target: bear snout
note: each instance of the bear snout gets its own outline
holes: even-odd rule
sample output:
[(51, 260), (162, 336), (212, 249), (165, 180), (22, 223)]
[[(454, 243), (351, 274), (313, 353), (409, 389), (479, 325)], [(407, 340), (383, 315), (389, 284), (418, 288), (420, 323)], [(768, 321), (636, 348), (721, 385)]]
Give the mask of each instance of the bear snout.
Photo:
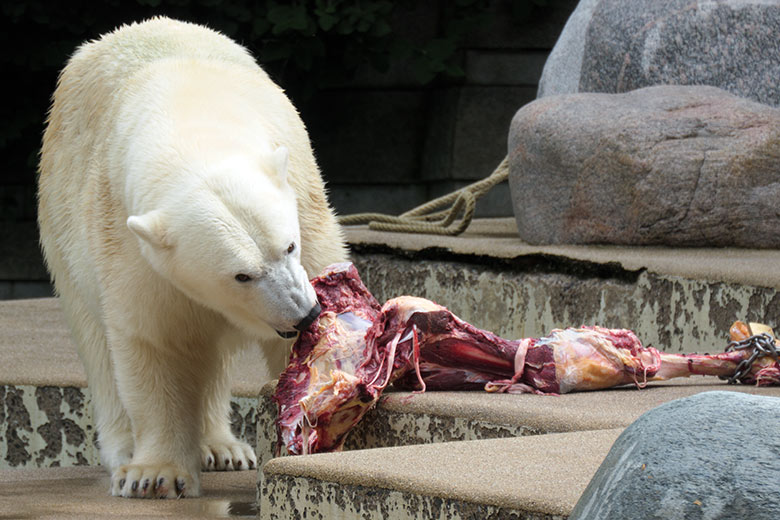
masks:
[(294, 328), (299, 331), (304, 331), (317, 319), (321, 312), (321, 307), (318, 301), (304, 319), (299, 322)]

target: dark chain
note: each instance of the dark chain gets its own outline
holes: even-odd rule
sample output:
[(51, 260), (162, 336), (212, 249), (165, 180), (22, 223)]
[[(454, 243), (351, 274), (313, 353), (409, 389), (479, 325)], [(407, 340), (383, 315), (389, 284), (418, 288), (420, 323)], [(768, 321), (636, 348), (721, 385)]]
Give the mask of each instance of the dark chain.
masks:
[(734, 374), (728, 378), (721, 376), (721, 379), (727, 379), (728, 384), (734, 384), (738, 381), (742, 381), (751, 371), (753, 363), (760, 357), (767, 356), (771, 356), (776, 362), (780, 363), (774, 339), (770, 334), (766, 333), (752, 336), (742, 341), (731, 341), (724, 351), (729, 352), (737, 350), (753, 349), (751, 355), (739, 363)]

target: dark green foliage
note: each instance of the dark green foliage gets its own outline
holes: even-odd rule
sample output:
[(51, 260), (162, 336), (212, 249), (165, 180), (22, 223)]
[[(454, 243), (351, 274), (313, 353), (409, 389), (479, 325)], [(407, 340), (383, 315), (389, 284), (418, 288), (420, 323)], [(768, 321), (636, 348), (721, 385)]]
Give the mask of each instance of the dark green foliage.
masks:
[[(358, 70), (372, 70), (381, 73), (400, 64), (419, 85), (463, 76), (458, 47), (464, 36), (478, 25), (491, 22), (490, 0), (464, 0), (429, 2), (410, 0), (300, 0), (289, 2), (270, 0), (134, 0), (72, 0), (65, 2), (0, 0), (0, 42), (4, 51), (0, 59), (4, 81), (11, 92), (1, 109), (0, 146), (4, 159), (2, 184), (27, 184), (33, 179), (46, 111), (58, 72), (78, 45), (120, 25), (158, 15), (164, 15), (207, 25), (228, 35), (249, 48), (267, 70), (288, 92), (299, 106), (318, 89), (347, 84)], [(419, 10), (436, 13), (433, 19), (436, 26), (423, 36), (404, 27), (404, 23)], [(536, 6), (543, 6), (547, 0), (513, 0), (512, 15), (528, 18)]]

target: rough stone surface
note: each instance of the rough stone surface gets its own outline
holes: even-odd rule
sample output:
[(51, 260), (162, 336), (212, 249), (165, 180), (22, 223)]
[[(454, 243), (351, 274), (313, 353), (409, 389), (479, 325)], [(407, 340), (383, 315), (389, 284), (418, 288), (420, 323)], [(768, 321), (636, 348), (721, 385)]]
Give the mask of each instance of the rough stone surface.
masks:
[(581, 0), (568, 19), (543, 68), (537, 92), (538, 97), (579, 92), (579, 86), (585, 42), (589, 24), (595, 8), (601, 0)]
[[(437, 392), (437, 397), (449, 393), (450, 409), (446, 410), (450, 415), (443, 415), (440, 406), (416, 406), (411, 401), (417, 399), (428, 401), (430, 394), (419, 396), (403, 392), (388, 392), (380, 401), (377, 406), (369, 411), (349, 435), (344, 450), (352, 450), (470, 440), (515, 437), (545, 433), (552, 430), (524, 424), (522, 420), (516, 421), (521, 424), (505, 424), (510, 421), (481, 419), (459, 410), (458, 404), (464, 400), (470, 400), (476, 392), (460, 392), (455, 395), (450, 392)], [(275, 456), (277, 443), (277, 433), (275, 422), (278, 414), (276, 405), (270, 397), (273, 387), (265, 387), (258, 400), (258, 426), (256, 446), (259, 467)], [(260, 471), (259, 478), (264, 476)]]
[[(453, 392), (441, 391), (415, 394), (387, 390), (376, 406), (368, 412), (350, 434), (345, 445), (345, 451), (460, 441), (521, 437), (557, 433), (625, 428), (647, 411), (667, 402), (701, 392), (726, 389), (730, 391), (780, 397), (780, 388), (745, 385), (729, 385), (713, 377), (698, 377), (665, 382), (653, 382), (641, 391), (630, 386), (591, 393), (581, 392), (546, 398), (530, 395), (489, 394), (481, 391)], [(275, 427), (277, 407), (270, 397), (275, 387), (269, 382), (260, 394), (258, 404), (258, 433), (256, 451), (261, 467), (274, 456), (277, 445), (277, 431)]]
[(366, 183), (387, 184), (389, 180), (400, 183), (413, 181), (421, 157), (425, 134), (425, 120), (419, 116), (427, 109), (425, 94), (421, 92), (398, 90), (363, 90), (341, 91), (321, 91), (313, 101), (322, 109), (308, 116), (306, 123), (310, 133), (313, 146), (317, 153), (317, 161), (330, 184), (362, 182)]
[(261, 515), (266, 518), (291, 518), (296, 511), (304, 518), (424, 518), (445, 519), (468, 518), (561, 518), (569, 513), (622, 429), (611, 429), (513, 438), (466, 441), (317, 454), (312, 456), (293, 456), (274, 459), (263, 468), (265, 478), (261, 491)]
[(490, 174), (506, 155), (507, 126), (515, 109), (534, 99), (534, 88), (526, 86), (458, 86), (437, 89), (432, 102), (432, 109), (435, 113), (426, 136), (425, 151), (422, 162), (422, 176), (427, 180), (447, 179), (476, 181)]
[(773, 324), (780, 324), (780, 290), (745, 285), (689, 279), (643, 271), (635, 272), (584, 263), (557, 263), (540, 257), (490, 264), (479, 258), (447, 258), (444, 253), (434, 260), (412, 255), (354, 254), (352, 258), (365, 284), (381, 302), (406, 293), (430, 299), (445, 306), (466, 321), (507, 338), (534, 337), (545, 335), (553, 328), (595, 324), (615, 328), (629, 328), (635, 331), (643, 343), (670, 352), (716, 352), (725, 349), (730, 325), (737, 319)]
[(575, 94), (542, 98), (518, 110), (510, 129), (510, 186), (520, 237), (533, 244), (596, 243), (638, 245), (713, 246), (780, 248), (780, 110), (743, 99), (713, 87), (655, 86), (623, 94)]
[(615, 443), (578, 502), (570, 518), (610, 520), (633, 518), (676, 520), (749, 518), (753, 520), (771, 520), (780, 518), (780, 481), (780, 441), (776, 434), (780, 425), (780, 399), (721, 392), (708, 392), (665, 404), (647, 413), (625, 430)]
[(265, 520), (284, 520), (292, 518), (308, 518), (314, 520), (326, 520), (334, 518), (360, 518), (364, 520), (415, 520), (423, 518), (441, 520), (479, 519), (490, 520), (564, 520), (566, 516), (525, 511), (452, 499), (445, 499), (388, 489), (351, 485), (283, 475), (273, 475), (266, 478), (260, 492), (259, 517)]
[(183, 500), (123, 500), (109, 495), (110, 477), (105, 468), (98, 466), (81, 467), (10, 469), (0, 470), (0, 519), (7, 520), (152, 520), (171, 519), (175, 520), (255, 518), (257, 510), (254, 500), (255, 492), (253, 471), (230, 471), (206, 472), (201, 475), (202, 497)]
[(539, 97), (563, 93), (586, 92), (620, 93), (647, 86), (665, 84), (717, 86), (737, 95), (775, 106), (780, 106), (780, 57), (780, 4), (772, 0), (721, 0), (717, 1), (665, 0), (582, 0), (568, 21), (544, 69), (538, 92)]
[[(88, 389), (69, 386), (0, 385), (0, 469), (59, 467), (98, 465), (100, 460), (97, 444), (97, 436), (91, 413), (91, 395)], [(233, 433), (252, 445), (257, 437), (255, 422), (256, 418), (256, 399), (247, 397), (233, 397), (231, 403), (231, 416)]]

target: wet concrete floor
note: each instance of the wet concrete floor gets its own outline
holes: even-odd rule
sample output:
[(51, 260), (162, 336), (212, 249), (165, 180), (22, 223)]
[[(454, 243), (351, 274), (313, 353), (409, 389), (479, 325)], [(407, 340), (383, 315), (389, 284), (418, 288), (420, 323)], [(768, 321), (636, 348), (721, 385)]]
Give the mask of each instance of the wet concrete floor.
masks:
[(174, 500), (149, 500), (116, 498), (108, 495), (109, 477), (103, 467), (72, 467), (66, 468), (0, 470), (0, 520), (12, 519), (115, 518), (179, 518), (183, 519), (222, 518), (254, 518), (256, 514), (255, 498), (256, 494), (256, 471), (206, 473), (202, 475), (203, 497)]

